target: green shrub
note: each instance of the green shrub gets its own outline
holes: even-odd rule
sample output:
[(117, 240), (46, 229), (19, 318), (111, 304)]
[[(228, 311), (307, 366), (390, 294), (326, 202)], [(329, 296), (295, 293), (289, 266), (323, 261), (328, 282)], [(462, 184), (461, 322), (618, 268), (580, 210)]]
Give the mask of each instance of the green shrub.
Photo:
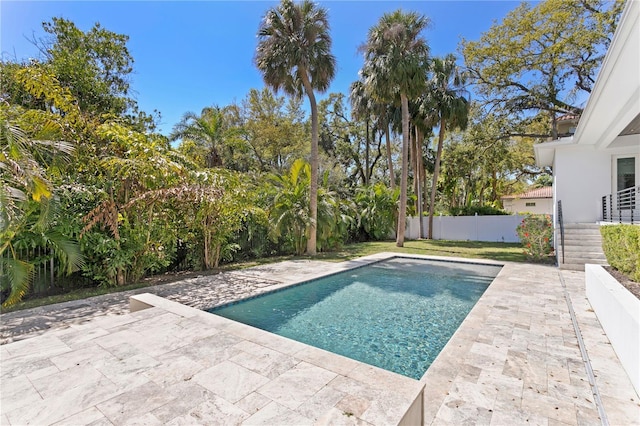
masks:
[(600, 228), (603, 239), (603, 249), (609, 265), (628, 276), (636, 282), (640, 282), (640, 225), (624, 225), (607, 225)]
[(359, 234), (364, 235), (366, 241), (377, 241), (387, 239), (392, 233), (396, 225), (397, 203), (399, 196), (399, 190), (392, 191), (381, 183), (377, 183), (367, 187), (358, 188), (355, 197), (355, 202), (359, 213), (357, 225)]
[(518, 226), (516, 231), (524, 248), (525, 255), (530, 259), (536, 261), (548, 261), (553, 251), (552, 238), (553, 240), (553, 229), (550, 217), (549, 215), (527, 215)]
[(488, 205), (478, 206), (477, 204), (472, 206), (452, 207), (450, 210), (450, 214), (453, 216), (472, 216), (477, 215), (481, 216), (492, 215), (508, 215), (509, 213), (501, 209)]

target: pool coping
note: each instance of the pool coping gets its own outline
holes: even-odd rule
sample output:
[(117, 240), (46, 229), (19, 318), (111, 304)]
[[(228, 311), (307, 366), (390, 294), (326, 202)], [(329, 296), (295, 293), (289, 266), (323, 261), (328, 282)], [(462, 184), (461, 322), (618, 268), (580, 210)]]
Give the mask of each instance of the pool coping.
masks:
[[(422, 424), (422, 415), (424, 383), (392, 372), (277, 335), (260, 329), (199, 310), (149, 293), (130, 296), (130, 308), (132, 313), (151, 308), (158, 308), (198, 323), (202, 323), (247, 342), (278, 352), (332, 373), (336, 377), (318, 392), (334, 388), (344, 392), (348, 391), (348, 397), (343, 398), (339, 410), (332, 408), (323, 413), (316, 413), (319, 423), (331, 424), (342, 416), (350, 417), (366, 424), (388, 424), (409, 425)], [(281, 376), (296, 368), (297, 364), (293, 368), (274, 378), (272, 382), (278, 381)], [(365, 410), (362, 410), (363, 401), (367, 401)], [(268, 392), (262, 391), (262, 395), (268, 396)], [(253, 416), (259, 416), (259, 409)], [(344, 382), (334, 386), (334, 382)], [(268, 383), (261, 387), (270, 387)]]
[[(341, 372), (345, 378), (357, 380), (362, 379), (361, 370), (366, 370), (367, 385), (376, 385), (371, 389), (361, 390), (354, 396), (362, 399), (373, 390), (380, 391), (380, 384), (391, 382), (392, 386), (382, 385), (386, 393), (408, 395), (409, 399), (403, 403), (397, 401), (390, 408), (387, 401), (394, 398), (387, 394), (380, 400), (374, 399), (370, 401), (372, 407), (386, 406), (384, 418), (370, 415), (368, 411), (354, 417), (358, 420), (374, 424), (388, 424), (409, 425), (430, 423), (424, 413), (427, 401), (424, 397), (426, 383), (425, 378), (429, 369), (417, 380), (359, 361), (235, 321), (210, 313), (205, 309), (197, 309), (148, 293), (130, 296), (130, 311), (134, 312), (155, 307), (188, 318), (195, 317), (226, 332), (236, 333), (239, 337), (256, 344), (265, 346), (273, 350), (279, 350), (283, 345), (274, 341), (285, 340), (284, 346), (301, 346), (305, 349), (292, 355), (296, 356), (305, 351), (301, 359), (322, 368), (336, 373)], [(329, 272), (321, 272), (307, 276), (304, 280), (268, 286), (258, 293), (227, 303), (217, 305), (206, 309), (235, 304), (311, 282), (347, 271), (353, 270), (392, 259), (401, 258), (436, 261), (448, 263), (458, 263), (497, 266), (504, 267), (505, 262), (489, 260), (383, 252), (340, 263), (338, 268)], [(352, 370), (357, 372), (354, 376), (340, 368), (336, 371), (336, 365), (347, 363), (357, 366)], [(460, 328), (461, 324), (446, 344), (446, 348)], [(335, 413), (326, 413), (321, 418), (337, 415)], [(403, 415), (395, 419), (396, 410)], [(432, 364), (437, 363), (440, 353)], [(350, 413), (348, 409), (342, 413)], [(491, 287), (492, 281), (487, 288)]]

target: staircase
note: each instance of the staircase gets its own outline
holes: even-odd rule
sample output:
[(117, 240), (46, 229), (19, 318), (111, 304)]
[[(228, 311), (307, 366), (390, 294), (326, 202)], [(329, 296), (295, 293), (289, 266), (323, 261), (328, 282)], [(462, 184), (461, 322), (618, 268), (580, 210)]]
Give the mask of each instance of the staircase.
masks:
[(602, 249), (602, 238), (600, 232), (600, 225), (596, 224), (564, 224), (564, 263), (562, 263), (562, 248), (559, 243), (559, 248), (558, 257), (560, 269), (575, 270), (583, 270), (586, 263), (603, 265), (607, 265), (606, 258)]

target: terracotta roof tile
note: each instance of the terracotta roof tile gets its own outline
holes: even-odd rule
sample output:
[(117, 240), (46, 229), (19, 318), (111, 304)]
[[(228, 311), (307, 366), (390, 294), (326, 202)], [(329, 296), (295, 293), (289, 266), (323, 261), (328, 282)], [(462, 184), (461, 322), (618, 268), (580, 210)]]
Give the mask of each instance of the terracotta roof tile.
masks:
[(553, 188), (549, 186), (545, 187), (533, 189), (524, 193), (504, 196), (500, 199), (521, 199), (544, 198), (553, 198)]

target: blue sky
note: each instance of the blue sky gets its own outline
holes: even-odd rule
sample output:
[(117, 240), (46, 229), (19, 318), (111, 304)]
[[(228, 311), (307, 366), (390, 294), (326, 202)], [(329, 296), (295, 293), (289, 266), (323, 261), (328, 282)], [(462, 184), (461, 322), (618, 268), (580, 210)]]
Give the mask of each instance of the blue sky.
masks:
[[(256, 33), (261, 19), (267, 9), (278, 4), (273, 1), (199, 1), (189, 2), (167, 1), (61, 1), (13, 1), (1, 0), (0, 5), (0, 42), (3, 59), (24, 59), (38, 56), (37, 49), (27, 40), (45, 36), (41, 23), (57, 16), (72, 20), (82, 31), (87, 31), (98, 21), (107, 30), (129, 35), (128, 48), (135, 61), (131, 84), (134, 94), (142, 110), (150, 112), (156, 109), (162, 113), (161, 132), (167, 135), (186, 111), (200, 112), (203, 107), (216, 104), (222, 106), (242, 100), (251, 88), (262, 88), (264, 84), (252, 61), (256, 42)], [(382, 14), (399, 9), (419, 11), (432, 19), (432, 25), (424, 34), (430, 44), (433, 56), (456, 52), (460, 38), (475, 40), (520, 3), (512, 1), (429, 1), (331, 1), (319, 2), (329, 10), (334, 54), (337, 58), (337, 74), (328, 92), (347, 92), (350, 84), (356, 79), (363, 60), (356, 50), (365, 40), (368, 29), (377, 22)]]

